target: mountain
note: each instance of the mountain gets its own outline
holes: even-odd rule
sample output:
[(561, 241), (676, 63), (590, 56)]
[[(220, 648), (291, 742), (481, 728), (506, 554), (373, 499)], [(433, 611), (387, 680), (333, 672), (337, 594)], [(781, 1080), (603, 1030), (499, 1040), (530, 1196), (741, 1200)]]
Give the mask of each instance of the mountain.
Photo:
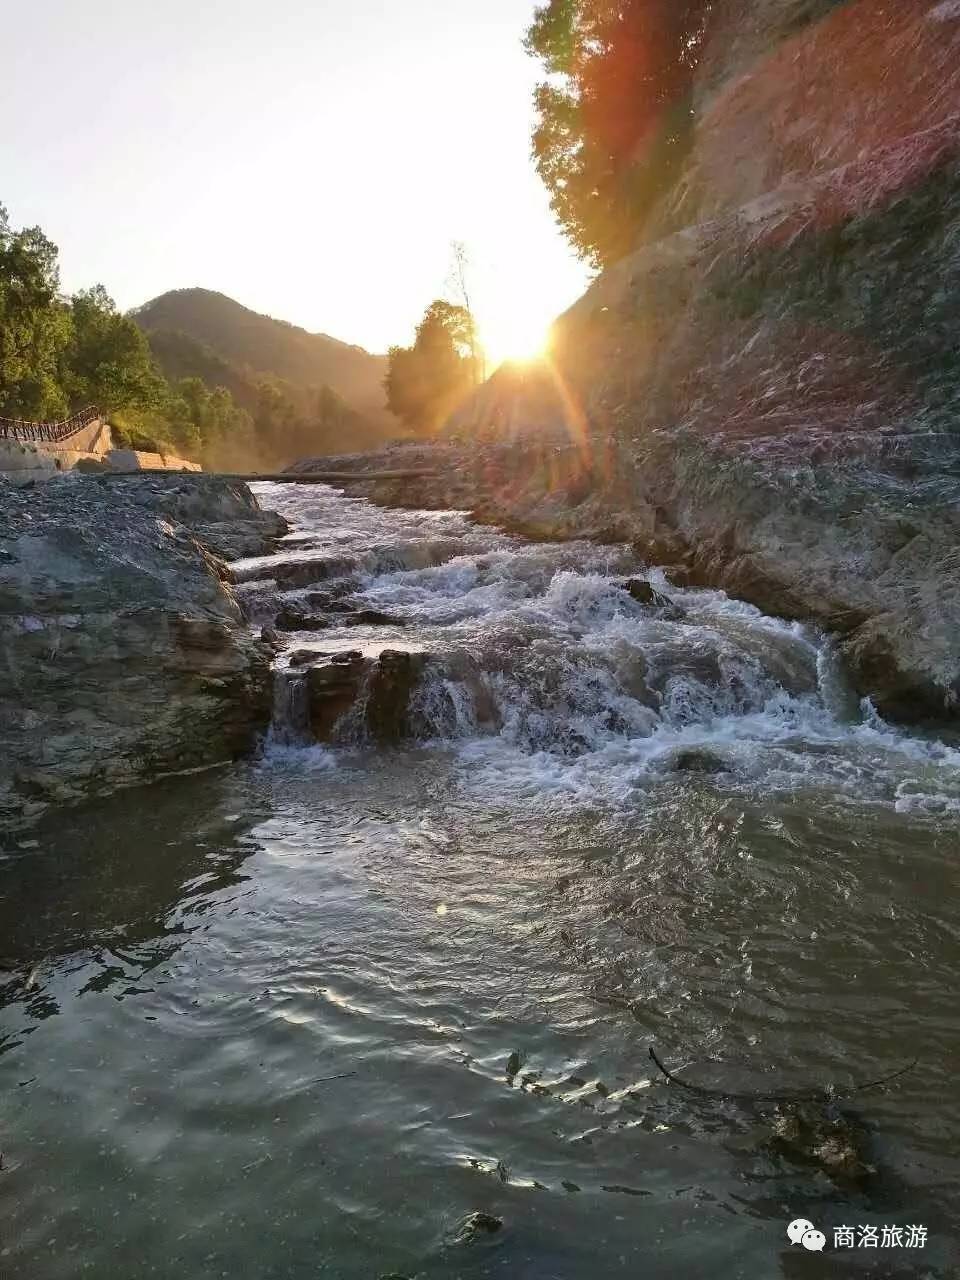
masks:
[(238, 405), (252, 414), (256, 411), (258, 398), (257, 375), (232, 364), (213, 350), (182, 331), (160, 329), (146, 332), (153, 354), (167, 378), (177, 380), (189, 377), (199, 377), (209, 387), (225, 386)]
[(249, 407), (250, 389), (265, 375), (288, 385), (294, 392), (314, 394), (326, 386), (377, 428), (374, 433), (382, 439), (399, 433), (400, 427), (386, 408), (383, 381), (387, 367), (387, 357), (255, 312), (222, 294), (197, 287), (167, 292), (133, 311), (131, 316), (148, 335), (157, 358), (169, 377), (200, 376), (205, 382), (226, 386), (243, 406)]

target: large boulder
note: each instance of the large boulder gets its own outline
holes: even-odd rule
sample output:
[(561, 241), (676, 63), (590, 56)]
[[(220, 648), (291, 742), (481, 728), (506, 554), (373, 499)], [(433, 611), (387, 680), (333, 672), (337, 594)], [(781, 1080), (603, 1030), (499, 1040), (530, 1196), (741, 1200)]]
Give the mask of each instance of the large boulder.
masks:
[[(225, 762), (248, 750), (269, 719), (271, 695), (269, 651), (247, 626), (216, 554), (242, 544), (263, 553), (281, 524), (260, 510), (247, 489), (207, 476), (114, 479), (74, 476), (31, 490), (0, 487), (0, 829), (21, 826), (55, 804), (71, 802), (164, 775)], [(215, 548), (199, 539), (206, 525)]]
[(381, 744), (395, 743), (417, 735), (411, 711), (412, 698), (422, 679), (429, 656), (419, 652), (385, 649), (375, 656), (366, 655), (358, 649), (331, 654), (299, 650), (290, 656), (295, 675), (298, 668), (306, 666), (310, 728), (317, 741), (330, 742), (346, 736), (360, 740), (369, 739)]
[(413, 734), (410, 717), (411, 698), (423, 675), (427, 657), (424, 653), (385, 649), (380, 655), (370, 683), (366, 714), (367, 722), (371, 735), (380, 743), (396, 742)]
[(338, 723), (355, 704), (370, 668), (370, 661), (359, 651), (349, 651), (328, 656), (317, 654), (317, 661), (309, 667), (307, 674), (308, 700), (310, 728), (317, 742), (333, 741)]

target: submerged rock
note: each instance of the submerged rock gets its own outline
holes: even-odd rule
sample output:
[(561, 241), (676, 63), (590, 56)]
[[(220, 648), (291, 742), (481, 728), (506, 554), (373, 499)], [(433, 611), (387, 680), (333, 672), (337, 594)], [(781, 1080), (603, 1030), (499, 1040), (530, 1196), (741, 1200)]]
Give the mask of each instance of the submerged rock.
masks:
[(658, 609), (664, 617), (674, 620), (683, 617), (683, 610), (671, 599), (663, 593), (659, 591), (646, 579), (631, 578), (623, 583), (623, 588), (637, 603)]
[(499, 1232), (503, 1226), (503, 1219), (484, 1212), (475, 1211), (460, 1221), (450, 1234), (448, 1238), (450, 1244), (455, 1246), (469, 1245)]
[(262, 554), (285, 524), (260, 510), (246, 487), (208, 476), (171, 473), (170, 477), (99, 478), (74, 475), (29, 491), (0, 485), (0, 829), (33, 820), (51, 805), (76, 801), (167, 774), (225, 762), (249, 750), (270, 716), (271, 684), (268, 647), (248, 630), (218, 554), (239, 545)]
[(839, 1186), (861, 1187), (877, 1174), (877, 1167), (869, 1158), (869, 1135), (860, 1120), (832, 1106), (819, 1106), (797, 1102), (784, 1102), (777, 1105), (771, 1117), (768, 1144), (773, 1151), (794, 1163), (818, 1167)]
[(671, 767), (678, 772), (716, 773), (727, 773), (731, 771), (729, 764), (718, 755), (705, 749), (685, 749), (676, 753), (671, 762)]

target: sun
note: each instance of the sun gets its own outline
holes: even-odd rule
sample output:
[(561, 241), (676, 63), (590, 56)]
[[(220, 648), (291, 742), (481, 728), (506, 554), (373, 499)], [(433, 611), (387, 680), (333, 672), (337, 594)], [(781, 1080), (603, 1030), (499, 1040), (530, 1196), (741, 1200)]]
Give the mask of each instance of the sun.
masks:
[(480, 338), (487, 359), (488, 373), (492, 373), (497, 367), (506, 362), (524, 363), (536, 361), (544, 356), (548, 347), (549, 325), (541, 318), (504, 309), (500, 314), (487, 320), (480, 328)]

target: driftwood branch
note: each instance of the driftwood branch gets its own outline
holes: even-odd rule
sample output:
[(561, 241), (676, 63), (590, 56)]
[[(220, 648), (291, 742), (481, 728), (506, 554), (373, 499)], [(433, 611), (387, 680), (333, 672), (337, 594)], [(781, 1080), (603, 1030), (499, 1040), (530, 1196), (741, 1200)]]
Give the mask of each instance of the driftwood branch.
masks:
[(857, 1092), (882, 1086), (907, 1073), (917, 1066), (919, 1059), (915, 1057), (912, 1061), (891, 1074), (873, 1081), (855, 1086), (852, 1092)]
[(230, 481), (241, 481), (247, 483), (268, 481), (272, 482), (301, 484), (322, 483), (339, 484), (389, 480), (398, 480), (418, 478), (434, 478), (439, 474), (436, 470), (408, 469), (363, 472), (321, 471), (305, 473), (275, 472), (247, 473), (232, 473), (209, 471), (184, 473), (165, 469), (145, 468), (129, 472), (99, 472), (98, 476), (113, 480), (127, 480), (145, 476), (181, 477), (185, 474), (213, 476)]
[(669, 1082), (683, 1088), (710, 1096), (715, 1096), (719, 1091), (713, 1090), (692, 1084), (681, 1079), (668, 1070), (659, 1059), (652, 1045), (649, 1049), (649, 1055), (659, 1070)]
[[(722, 1090), (708, 1088), (692, 1084), (680, 1078), (666, 1068), (657, 1055), (654, 1048), (650, 1045), (649, 1056), (666, 1079), (670, 1083), (705, 1096), (755, 1100), (784, 1098), (788, 1095), (740, 1094), (732, 1094)], [(917, 1057), (913, 1061), (884, 1077), (862, 1084), (854, 1086), (847, 1092), (853, 1093), (883, 1086), (911, 1071), (918, 1063)], [(798, 1098), (826, 1094), (827, 1090), (817, 1090), (809, 1093), (794, 1095)]]

